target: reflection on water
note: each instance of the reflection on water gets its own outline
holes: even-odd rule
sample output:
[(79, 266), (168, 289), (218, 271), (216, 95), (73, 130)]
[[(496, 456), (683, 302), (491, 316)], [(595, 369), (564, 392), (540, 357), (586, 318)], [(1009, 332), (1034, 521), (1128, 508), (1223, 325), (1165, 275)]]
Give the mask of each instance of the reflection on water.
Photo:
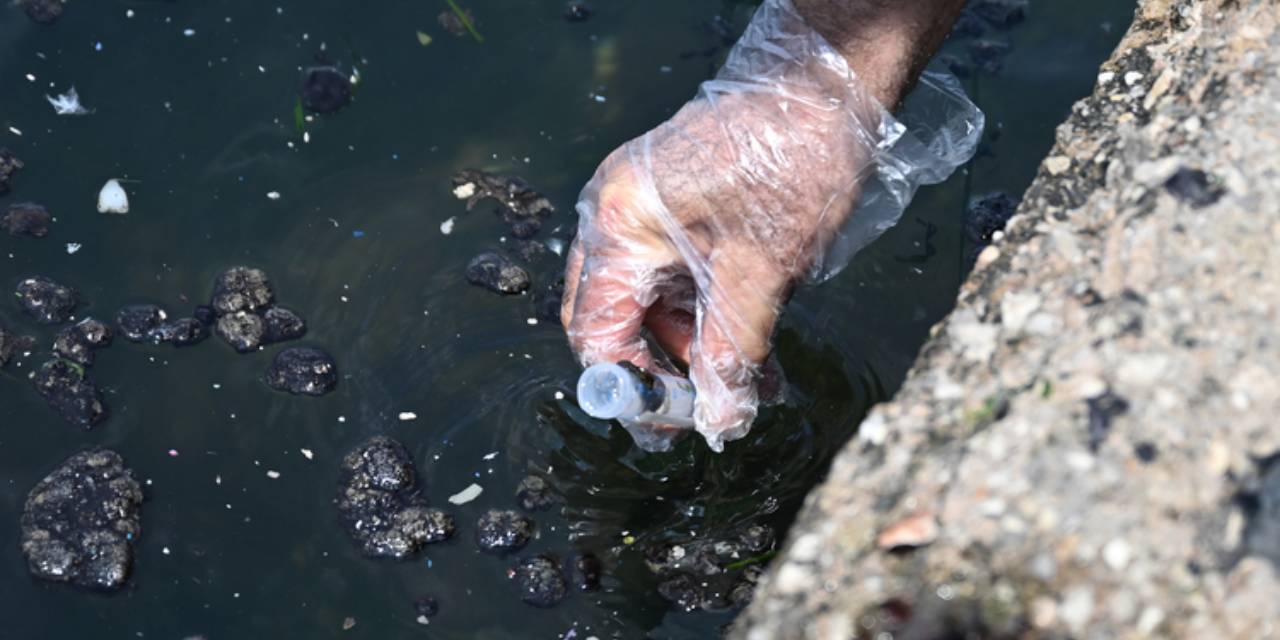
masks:
[[(640, 452), (623, 431), (585, 417), (571, 397), (578, 370), (555, 323), (540, 315), (533, 295), (503, 298), (465, 283), (463, 267), (477, 253), (511, 248), (503, 222), (482, 206), (468, 215), (450, 192), (450, 175), (467, 166), (524, 177), (557, 205), (540, 237), (569, 237), (575, 193), (607, 151), (673, 113), (714, 66), (751, 11), (748, 3), (712, 1), (599, 2), (591, 21), (569, 24), (557, 4), (536, 0), (470, 3), (485, 44), (447, 34), (436, 25), (443, 2), (356, 4), (334, 0), (282, 0), (271, 3), (187, 2), (71, 3), (57, 25), (37, 28), (11, 6), (0, 7), (0, 140), (28, 163), (0, 205), (29, 200), (46, 205), (58, 218), (45, 240), (0, 237), (0, 286), (37, 272), (74, 285), (86, 299), (80, 313), (109, 319), (122, 304), (151, 301), (183, 315), (208, 298), (214, 275), (234, 263), (261, 267), (271, 275), (281, 302), (307, 318), (309, 343), (333, 353), (343, 378), (335, 392), (322, 398), (295, 398), (268, 390), (261, 377), (279, 346), (242, 356), (215, 339), (186, 350), (119, 343), (100, 354), (89, 375), (102, 386), (112, 417), (90, 433), (62, 424), (30, 387), (25, 368), (0, 371), (0, 526), (0, 582), (5, 637), (427, 637), (449, 638), (606, 637), (703, 638), (731, 620), (732, 612), (680, 614), (655, 593), (658, 579), (645, 563), (646, 548), (711, 538), (747, 524), (767, 524), (782, 534), (810, 488), (870, 405), (897, 387), (930, 325), (948, 309), (961, 276), (964, 250), (960, 214), (970, 194), (1024, 188), (1070, 103), (1093, 83), (1093, 68), (1111, 47), (1131, 8), (1097, 0), (1067, 7), (1037, 2), (1028, 23), (1006, 34), (1015, 47), (1000, 76), (969, 80), (1001, 135), (967, 175), (922, 193), (903, 223), (866, 251), (838, 279), (795, 297), (779, 337), (779, 355), (789, 382), (786, 404), (764, 410), (751, 436), (716, 456), (694, 438), (659, 456)], [(29, 580), (18, 551), (16, 520), (29, 488), (66, 456), (90, 444), (117, 448), (147, 486), (133, 586), (112, 597), (93, 597)], [(333, 505), (340, 456), (376, 432), (401, 439), (416, 461), (430, 503), (455, 513), (461, 535), (404, 564), (366, 560), (347, 541)], [(604, 587), (543, 611), (521, 603), (505, 572), (514, 559), (479, 554), (471, 538), (475, 519), (488, 508), (514, 508), (516, 484), (532, 473), (550, 482), (559, 504), (535, 515), (540, 533), (525, 553), (596, 553), (605, 563)], [(360, 70), (362, 83), (352, 105), (308, 124), (305, 143), (291, 117), (299, 75), (319, 54)], [(101, 216), (92, 209), (98, 188), (112, 177), (131, 179), (129, 216)], [(43, 98), (74, 84), (93, 115), (59, 118)], [(551, 253), (528, 264), (539, 291), (559, 278), (560, 259)], [(10, 305), (0, 305), (0, 324), (53, 340)], [(415, 620), (414, 599), (434, 595), (442, 609), (425, 630)], [(485, 488), (478, 500), (455, 508), (444, 500), (474, 482)], [(458, 215), (452, 234), (441, 234), (440, 223)]]

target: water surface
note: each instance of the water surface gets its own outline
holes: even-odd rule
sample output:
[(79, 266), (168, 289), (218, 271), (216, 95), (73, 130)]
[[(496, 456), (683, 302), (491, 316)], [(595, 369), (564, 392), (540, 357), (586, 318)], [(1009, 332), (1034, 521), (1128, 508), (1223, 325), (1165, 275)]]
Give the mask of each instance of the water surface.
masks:
[[(43, 274), (77, 287), (86, 299), (80, 313), (108, 319), (127, 302), (155, 302), (179, 314), (208, 299), (214, 274), (237, 263), (263, 268), (272, 276), (280, 302), (307, 317), (310, 343), (332, 352), (344, 375), (336, 393), (315, 400), (270, 391), (260, 380), (278, 346), (240, 356), (216, 339), (186, 350), (116, 343), (90, 369), (112, 411), (108, 421), (88, 433), (62, 423), (24, 379), (30, 367), (0, 371), (0, 524), (0, 638), (535, 637), (704, 638), (731, 620), (732, 612), (679, 614), (660, 598), (637, 549), (658, 541), (704, 536), (747, 521), (785, 527), (829, 460), (869, 407), (896, 389), (930, 327), (949, 310), (964, 269), (963, 209), (973, 194), (1024, 190), (1072, 101), (1086, 93), (1132, 12), (1132, 2), (1034, 3), (1029, 22), (1000, 36), (1014, 45), (1002, 73), (966, 81), (999, 133), (966, 173), (922, 193), (904, 219), (834, 281), (797, 295), (783, 324), (778, 349), (790, 383), (788, 404), (764, 412), (751, 436), (716, 456), (693, 439), (670, 454), (647, 456), (623, 432), (583, 418), (569, 395), (577, 370), (557, 325), (536, 319), (533, 297), (502, 298), (466, 284), (462, 268), (473, 254), (505, 247), (503, 223), (484, 208), (468, 216), (450, 192), (449, 175), (468, 166), (521, 175), (559, 206), (542, 238), (568, 234), (575, 194), (607, 151), (674, 113), (725, 53), (716, 15), (734, 32), (744, 25), (751, 7), (714, 0), (599, 0), (592, 20), (570, 25), (554, 0), (473, 1), (484, 44), (447, 34), (436, 23), (443, 1), (356, 3), (334, 0), (72, 2), (56, 26), (35, 26), (11, 6), (0, 7), (0, 143), (28, 162), (0, 206), (29, 199), (46, 205), (58, 220), (45, 240), (0, 237), (0, 285), (10, 288), (26, 275)], [(17, 519), (29, 488), (67, 456), (92, 444), (118, 449), (148, 487), (134, 576), (125, 592), (103, 598), (29, 579), (18, 546)], [(431, 501), (459, 517), (461, 536), (403, 564), (365, 560), (351, 547), (333, 507), (339, 457), (372, 434), (392, 434), (411, 450)], [(486, 508), (514, 506), (514, 485), (532, 471), (548, 478), (563, 508), (535, 515), (541, 533), (528, 552), (595, 551), (606, 563), (605, 588), (544, 611), (522, 604), (505, 574), (510, 560), (479, 554), (470, 538), (475, 518)], [(305, 143), (292, 118), (299, 73), (320, 54), (362, 74), (357, 100), (341, 113), (308, 124)], [(103, 216), (93, 209), (98, 188), (110, 177), (127, 178), (133, 209), (127, 217)], [(58, 117), (44, 98), (75, 85), (92, 115)], [(0, 306), (0, 324), (53, 340), (8, 303)], [(442, 611), (425, 629), (414, 621), (413, 599), (436, 596)], [(530, 265), (539, 288), (555, 280), (562, 266), (553, 257)], [(475, 481), (486, 490), (476, 502), (453, 508), (444, 499)], [(459, 215), (450, 236), (439, 225)]]

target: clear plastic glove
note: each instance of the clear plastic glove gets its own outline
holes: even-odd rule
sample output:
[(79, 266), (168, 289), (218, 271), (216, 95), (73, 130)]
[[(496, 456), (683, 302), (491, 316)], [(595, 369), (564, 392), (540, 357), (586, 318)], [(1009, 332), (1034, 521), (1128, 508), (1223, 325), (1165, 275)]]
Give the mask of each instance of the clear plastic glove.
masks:
[[(759, 378), (779, 316), (796, 282), (824, 280), (845, 265), (853, 254), (895, 222), (919, 183), (940, 181), (971, 156), (981, 129), (981, 115), (954, 84), (925, 80), (945, 101), (930, 100), (934, 130), (924, 129), (926, 141), (910, 134), (863, 88), (843, 57), (801, 19), (789, 0), (766, 0), (716, 78), (701, 85), (699, 95), (667, 122), (616, 150), (604, 161), (579, 198), (580, 229), (569, 257), (562, 317), (572, 346), (584, 365), (627, 360), (643, 368), (668, 368), (666, 354), (688, 363), (690, 378), (696, 387), (695, 426), (714, 450), (747, 434), (757, 413)], [(665, 451), (679, 431), (672, 427), (627, 425), (642, 448)], [(665, 354), (651, 352), (644, 328)]]

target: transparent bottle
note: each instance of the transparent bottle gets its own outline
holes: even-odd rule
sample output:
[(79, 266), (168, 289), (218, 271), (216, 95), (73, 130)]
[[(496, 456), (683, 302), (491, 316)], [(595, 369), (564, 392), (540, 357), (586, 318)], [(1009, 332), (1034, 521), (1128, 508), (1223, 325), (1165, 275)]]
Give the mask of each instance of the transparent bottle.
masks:
[(578, 405), (589, 415), (597, 419), (614, 420), (635, 424), (667, 425), (686, 428), (694, 428), (694, 386), (689, 380), (674, 376), (647, 372), (626, 361), (616, 364), (604, 363), (591, 366), (582, 373), (577, 384)]

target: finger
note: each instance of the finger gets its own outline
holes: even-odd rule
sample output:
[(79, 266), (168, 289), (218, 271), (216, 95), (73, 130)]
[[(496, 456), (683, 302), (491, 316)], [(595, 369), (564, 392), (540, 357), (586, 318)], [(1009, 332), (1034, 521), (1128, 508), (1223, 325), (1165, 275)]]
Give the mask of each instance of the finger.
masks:
[(649, 331), (661, 349), (670, 357), (686, 364), (690, 361), (690, 349), (693, 342), (695, 323), (695, 315), (684, 309), (673, 306), (665, 298), (661, 298), (649, 308), (643, 324)]
[(785, 276), (765, 265), (755, 264), (744, 265), (723, 261), (712, 266), (710, 276), (700, 290), (695, 337), (690, 350), (690, 377), (697, 389), (695, 408), (695, 425), (713, 450), (722, 450), (724, 441), (745, 437), (757, 413), (758, 401), (757, 382), (760, 368), (769, 354), (771, 339), (787, 284)]
[(585, 256), (575, 295), (573, 310), (567, 332), (572, 347), (584, 366), (605, 362), (629, 361), (640, 367), (649, 367), (653, 356), (640, 333), (649, 302), (647, 291), (650, 287), (645, 269), (619, 260), (610, 260), (607, 253)]
[(562, 328), (571, 326), (576, 295), (582, 272), (584, 257), (580, 239), (576, 237), (571, 245), (568, 257), (564, 282), (564, 289), (560, 314)]

